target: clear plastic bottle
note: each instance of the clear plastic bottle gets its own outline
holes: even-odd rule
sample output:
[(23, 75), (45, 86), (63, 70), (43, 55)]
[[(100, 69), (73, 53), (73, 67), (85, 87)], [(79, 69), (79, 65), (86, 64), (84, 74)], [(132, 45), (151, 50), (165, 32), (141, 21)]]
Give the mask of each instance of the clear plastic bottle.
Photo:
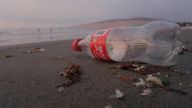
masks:
[(131, 61), (142, 62), (157, 65), (167, 66), (174, 65), (176, 62), (176, 56), (181, 50), (181, 44), (177, 39), (177, 38), (180, 34), (180, 26), (174, 23), (163, 21), (154, 21), (143, 26), (131, 27), (121, 27), (111, 28), (103, 30), (99, 30), (90, 34), (84, 39), (77, 39), (73, 41), (72, 46), (75, 51), (84, 51), (90, 56), (94, 58), (105, 60), (110, 60), (120, 62), (126, 62)]

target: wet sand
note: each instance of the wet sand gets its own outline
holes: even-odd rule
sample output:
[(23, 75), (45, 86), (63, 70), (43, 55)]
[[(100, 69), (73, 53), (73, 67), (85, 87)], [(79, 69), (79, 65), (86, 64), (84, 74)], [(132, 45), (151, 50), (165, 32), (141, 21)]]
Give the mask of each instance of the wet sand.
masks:
[[(178, 68), (183, 72), (190, 72), (182, 75), (176, 72), (163, 72), (159, 75), (155, 75), (158, 77), (163, 77), (167, 74), (169, 74), (168, 78), (170, 82), (170, 86), (184, 91), (189, 94), (186, 96), (172, 92), (168, 92), (159, 88), (153, 88), (154, 96), (141, 96), (140, 94), (143, 89), (133, 86), (133, 82), (129, 81), (123, 81), (118, 78), (118, 74), (123, 75), (132, 74), (136, 76), (138, 80), (141, 77), (146, 79), (146, 75), (139, 75), (126, 70), (122, 70), (116, 69), (110, 70), (109, 68), (118, 63), (94, 60), (87, 56), (83, 54), (74, 53), (71, 48), (71, 40), (67, 40), (61, 41), (29, 44), (13, 46), (1, 47), (0, 52), (0, 108), (103, 108), (107, 105), (111, 105), (115, 108), (192, 108), (192, 60), (192, 54), (188, 53), (178, 56), (178, 63), (174, 67)], [(65, 87), (60, 93), (56, 87), (56, 86), (63, 83), (63, 78), (59, 76), (59, 72), (63, 70), (69, 63), (75, 63), (81, 65), (81, 81), (69, 87)], [(188, 48), (192, 48), (192, 30), (186, 30), (182, 32), (182, 36), (180, 39)], [(122, 100), (112, 99), (109, 98), (110, 95), (114, 94), (115, 89), (120, 89), (125, 95)], [(45, 48), (48, 51), (37, 53), (22, 53), (22, 52), (35, 47)], [(7, 55), (11, 55), (15, 57), (6, 58)], [(157, 72), (160, 70), (156, 70)]]

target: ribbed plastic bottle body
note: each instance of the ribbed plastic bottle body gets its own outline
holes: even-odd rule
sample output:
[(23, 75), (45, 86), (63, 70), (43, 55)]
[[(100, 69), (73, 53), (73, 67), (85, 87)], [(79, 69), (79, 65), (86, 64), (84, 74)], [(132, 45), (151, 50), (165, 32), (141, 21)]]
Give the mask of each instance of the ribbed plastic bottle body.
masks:
[(114, 28), (109, 34), (108, 38), (106, 42), (107, 46), (107, 51), (112, 61), (123, 62), (134, 61), (148, 63), (150, 64), (163, 65), (167, 66), (175, 64), (176, 60), (175, 57), (177, 54), (181, 49), (181, 43), (177, 40), (177, 36), (181, 35), (180, 34), (179, 32), (180, 30), (179, 26), (177, 24), (161, 21), (155, 21), (157, 22), (150, 23), (143, 26), (137, 27), (128, 27)]

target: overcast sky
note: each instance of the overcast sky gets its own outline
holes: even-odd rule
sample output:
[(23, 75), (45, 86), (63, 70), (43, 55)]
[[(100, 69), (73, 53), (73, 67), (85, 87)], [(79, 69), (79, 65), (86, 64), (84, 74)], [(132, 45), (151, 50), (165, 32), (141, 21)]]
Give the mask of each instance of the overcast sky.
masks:
[(59, 25), (65, 26), (77, 24), (86, 23), (104, 20), (111, 19), (118, 19), (138, 17), (148, 17), (159, 18), (177, 21), (183, 21), (192, 20), (192, 0), (0, 0), (0, 28), (15, 27), (25, 27), (48, 26), (55, 26)]

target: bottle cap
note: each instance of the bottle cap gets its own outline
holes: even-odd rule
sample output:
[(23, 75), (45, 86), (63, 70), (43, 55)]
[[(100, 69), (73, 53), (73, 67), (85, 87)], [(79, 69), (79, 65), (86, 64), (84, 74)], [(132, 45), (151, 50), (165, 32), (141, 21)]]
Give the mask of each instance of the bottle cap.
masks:
[(82, 50), (81, 46), (78, 46), (78, 42), (82, 40), (83, 39), (75, 39), (74, 41), (73, 39), (72, 46), (73, 50), (76, 51), (81, 52)]

